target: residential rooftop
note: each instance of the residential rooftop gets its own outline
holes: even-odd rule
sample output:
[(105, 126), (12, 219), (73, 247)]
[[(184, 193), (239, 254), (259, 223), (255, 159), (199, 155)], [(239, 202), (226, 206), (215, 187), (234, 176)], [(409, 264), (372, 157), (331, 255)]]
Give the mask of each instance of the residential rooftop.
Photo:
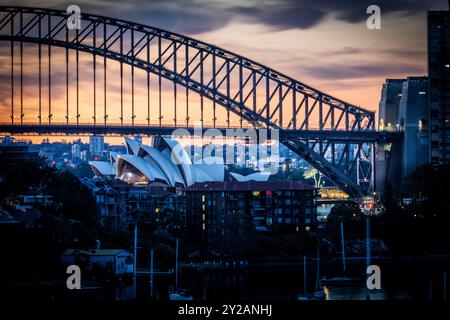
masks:
[(285, 180), (280, 181), (226, 181), (222, 182), (218, 181), (210, 182), (198, 182), (186, 188), (185, 187), (185, 191), (202, 191), (206, 192), (219, 191), (264, 191), (301, 190), (313, 190), (317, 189), (314, 186), (303, 183), (299, 181)]

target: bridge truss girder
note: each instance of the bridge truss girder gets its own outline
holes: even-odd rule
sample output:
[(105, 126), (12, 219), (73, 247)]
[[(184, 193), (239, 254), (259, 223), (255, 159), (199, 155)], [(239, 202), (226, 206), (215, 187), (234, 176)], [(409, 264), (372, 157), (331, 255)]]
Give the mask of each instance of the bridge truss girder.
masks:
[[(175, 97), (178, 85), (185, 88), (186, 102), (186, 117), (182, 123), (187, 127), (191, 126), (189, 111), (189, 92), (199, 93), (201, 100), (200, 122), (205, 122), (203, 100), (204, 96), (213, 102), (213, 126), (217, 127), (216, 104), (226, 108), (228, 127), (230, 123), (230, 113), (237, 115), (241, 126), (246, 122), (257, 128), (271, 128), (289, 131), (304, 130), (365, 132), (374, 128), (374, 113), (340, 100), (249, 59), (203, 42), (167, 31), (121, 20), (89, 14), (81, 14), (82, 26), (81, 30), (68, 30), (66, 23), (68, 16), (66, 12), (57, 10), (16, 7), (0, 7), (0, 40), (11, 42), (11, 59), (14, 59), (13, 42), (28, 42), (49, 47), (49, 81), (51, 85), (50, 48), (54, 46), (66, 49), (66, 66), (68, 62), (68, 50), (79, 52), (92, 53), (94, 70), (97, 56), (105, 59), (105, 75), (103, 125), (108, 126), (109, 117), (106, 100), (106, 59), (118, 61), (121, 66), (121, 88), (123, 79), (122, 64), (131, 65), (132, 79), (131, 125), (135, 125), (134, 94), (134, 68), (145, 70), (147, 74), (148, 93), (150, 89), (149, 74), (156, 74), (159, 79), (159, 126), (163, 117), (161, 98), (161, 78), (172, 81)], [(355, 165), (347, 162), (335, 163), (326, 159), (323, 152), (335, 148), (336, 142), (323, 139), (313, 142), (291, 138), (281, 141), (298, 153), (351, 195), (360, 195), (366, 192), (351, 175)], [(78, 91), (76, 121), (71, 121), (69, 114), (69, 101), (67, 100), (66, 124), (79, 124)], [(49, 84), (48, 126), (52, 124), (51, 88)], [(98, 125), (99, 108), (94, 98), (93, 124)], [(12, 98), (11, 109), (11, 124), (16, 126), (14, 104)], [(40, 100), (39, 102), (39, 124), (45, 124)], [(21, 100), (19, 124), (23, 125), (24, 112)], [(174, 126), (178, 125), (176, 101), (174, 107)], [(124, 124), (123, 99), (121, 99), (121, 125)], [(149, 97), (147, 122), (150, 126), (150, 101)], [(362, 160), (358, 150), (355, 158)], [(316, 120), (318, 128), (311, 128)], [(78, 89), (78, 66), (76, 80)], [(151, 55), (156, 51), (156, 58)], [(94, 74), (94, 89), (96, 79)]]

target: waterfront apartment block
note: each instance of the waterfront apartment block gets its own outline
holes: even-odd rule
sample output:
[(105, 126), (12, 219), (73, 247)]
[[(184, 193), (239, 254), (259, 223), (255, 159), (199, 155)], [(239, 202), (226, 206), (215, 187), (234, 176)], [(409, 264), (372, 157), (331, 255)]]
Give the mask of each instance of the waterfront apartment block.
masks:
[(317, 188), (298, 181), (270, 181), (266, 182), (250, 181), (244, 182), (232, 181), (214, 182), (196, 183), (185, 189), (186, 201), (186, 210), (187, 227), (189, 234), (195, 234), (206, 241), (212, 234), (223, 234), (225, 229), (230, 230), (230, 225), (235, 229), (235, 234), (242, 234), (249, 226), (259, 232), (273, 232), (302, 233), (307, 232), (315, 228), (317, 219), (316, 206)]

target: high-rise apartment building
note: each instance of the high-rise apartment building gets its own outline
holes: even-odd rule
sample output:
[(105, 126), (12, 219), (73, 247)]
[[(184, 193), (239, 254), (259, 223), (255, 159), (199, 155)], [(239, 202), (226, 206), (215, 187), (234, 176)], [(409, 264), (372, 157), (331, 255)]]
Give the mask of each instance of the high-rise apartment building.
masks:
[(104, 138), (103, 136), (99, 136), (95, 135), (89, 137), (89, 150), (92, 157), (99, 156), (100, 156), (104, 149)]
[(73, 143), (71, 147), (72, 158), (77, 159), (81, 158), (81, 145), (78, 143)]
[(428, 26), (428, 64), (429, 86), (429, 97), (430, 159), (433, 164), (447, 163), (450, 162), (450, 18), (449, 11), (429, 11), (427, 16)]

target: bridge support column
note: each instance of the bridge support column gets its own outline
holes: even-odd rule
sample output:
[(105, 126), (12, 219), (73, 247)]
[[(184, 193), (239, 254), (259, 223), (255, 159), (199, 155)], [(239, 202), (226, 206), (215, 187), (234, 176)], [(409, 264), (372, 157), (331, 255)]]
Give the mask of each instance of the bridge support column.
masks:
[(399, 191), (401, 186), (401, 175), (402, 169), (401, 165), (402, 161), (402, 141), (396, 141), (395, 142), (383, 143), (378, 143), (376, 146), (376, 158), (375, 187), (375, 191), (380, 194), (384, 193), (386, 186), (390, 185), (394, 191)]

